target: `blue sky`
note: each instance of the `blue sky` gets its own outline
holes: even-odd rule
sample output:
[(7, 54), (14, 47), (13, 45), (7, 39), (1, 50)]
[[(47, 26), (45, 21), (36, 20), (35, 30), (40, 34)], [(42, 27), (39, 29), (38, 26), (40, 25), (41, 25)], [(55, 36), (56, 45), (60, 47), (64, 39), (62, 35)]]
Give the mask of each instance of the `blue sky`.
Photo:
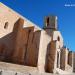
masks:
[[(44, 16), (50, 15), (54, 15), (58, 16), (58, 27), (59, 29), (57, 30), (60, 30), (62, 35), (64, 39), (64, 45), (65, 45), (73, 51), (75, 51), (75, 0), (2, 0), (0, 1), (16, 11), (30, 20), (42, 28), (44, 23)], [(65, 4), (68, 4), (73, 6), (65, 6)]]

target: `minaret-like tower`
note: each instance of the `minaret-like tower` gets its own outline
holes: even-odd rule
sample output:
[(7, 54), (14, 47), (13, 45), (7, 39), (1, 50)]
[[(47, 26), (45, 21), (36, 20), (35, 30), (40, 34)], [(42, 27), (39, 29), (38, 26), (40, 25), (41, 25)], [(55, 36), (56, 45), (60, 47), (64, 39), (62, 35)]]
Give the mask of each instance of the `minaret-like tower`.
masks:
[(57, 16), (46, 16), (45, 19), (44, 25), (44, 29), (50, 29), (57, 30)]
[(57, 30), (57, 16), (46, 16), (44, 22), (44, 28), (42, 29), (46, 30), (47, 33), (50, 34), (54, 31)]

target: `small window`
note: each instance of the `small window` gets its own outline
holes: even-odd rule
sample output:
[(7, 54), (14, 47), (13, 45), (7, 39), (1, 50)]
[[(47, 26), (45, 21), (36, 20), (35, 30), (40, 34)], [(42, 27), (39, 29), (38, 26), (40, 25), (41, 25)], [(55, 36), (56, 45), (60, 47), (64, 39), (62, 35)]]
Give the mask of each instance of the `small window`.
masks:
[(57, 68), (59, 68), (59, 52), (57, 52)]
[(47, 27), (49, 24), (49, 17), (47, 17)]
[(7, 29), (8, 27), (8, 22), (5, 22), (4, 29)]
[(60, 37), (58, 36), (57, 40), (60, 41)]

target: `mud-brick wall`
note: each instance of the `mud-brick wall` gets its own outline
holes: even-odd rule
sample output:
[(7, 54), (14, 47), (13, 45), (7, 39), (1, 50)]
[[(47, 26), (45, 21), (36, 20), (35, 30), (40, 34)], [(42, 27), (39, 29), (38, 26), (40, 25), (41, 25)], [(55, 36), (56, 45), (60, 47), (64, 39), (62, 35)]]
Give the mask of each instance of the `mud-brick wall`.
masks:
[(68, 63), (71, 67), (72, 65), (72, 53), (73, 55), (72, 51), (69, 51), (68, 56)]
[(11, 32), (10, 34), (9, 34), (5, 36), (0, 39), (0, 59), (4, 61), (11, 61), (11, 57), (13, 52), (13, 40), (14, 40)]
[(5, 61), (11, 61), (8, 59), (11, 59), (11, 57), (13, 49), (13, 42), (12, 44), (13, 40), (12, 33), (13, 31), (14, 23), (18, 20), (19, 16), (20, 15), (18, 15), (10, 9), (4, 5), (0, 3), (0, 60)]
[[(10, 24), (10, 20), (8, 21), (7, 28), (4, 28), (4, 30), (1, 31), (1, 33), (3, 36), (2, 37), (0, 36), (0, 60), (2, 60), (2, 61), (11, 61), (11, 57), (13, 52), (13, 40), (15, 39), (13, 38), (13, 30), (12, 30), (14, 26), (11, 26), (12, 24), (14, 25), (14, 23), (12, 23)], [(1, 27), (0, 30), (1, 30)], [(2, 28), (3, 29), (3, 27)], [(10, 27), (12, 27), (10, 28)], [(12, 29), (11, 28), (12, 28)], [(10, 31), (11, 31), (11, 32)]]
[(12, 33), (9, 34), (0, 39), (0, 44), (1, 42), (0, 47), (0, 60), (5, 61), (11, 62), (14, 63), (27, 65), (32, 66), (37, 66), (38, 56), (39, 47), (40, 39), (41, 31), (40, 30), (34, 31), (34, 26), (30, 26), (30, 27), (23, 28), (24, 22), (25, 21), (21, 18), (19, 19), (18, 19), (14, 25)]
[[(0, 39), (0, 60), (5, 61), (12, 62), (12, 58), (14, 51), (16, 47), (16, 43), (17, 39), (16, 41), (17, 36), (16, 38), (18, 31), (19, 31), (22, 26), (23, 28), (23, 23), (24, 23), (23, 19), (19, 19), (15, 24), (13, 27), (13, 28), (12, 32), (6, 35)], [(8, 29), (9, 28), (5, 29), (8, 30)]]
[(46, 72), (54, 73), (53, 72), (55, 59), (56, 47), (56, 41), (53, 41), (51, 42), (50, 43), (47, 47), (47, 51), (46, 62)]
[(38, 30), (33, 32), (31, 31), (29, 36), (27, 49), (25, 61), (26, 61), (25, 64), (31, 66), (37, 66), (38, 58), (39, 47), (40, 39), (41, 32), (42, 31)]
[(15, 23), (13, 31), (13, 35), (14, 41), (13, 39), (14, 47), (12, 58), (12, 62), (19, 64), (24, 64), (25, 62), (25, 58), (28, 45), (29, 35), (30, 35), (30, 31), (34, 31), (34, 27), (30, 27), (24, 28), (23, 29), (24, 21), (23, 19), (20, 19)]
[(12, 62), (26, 65), (31, 66), (37, 66), (38, 57), (39, 45), (40, 41), (40, 37), (41, 31), (40, 30), (34, 31), (34, 27), (32, 26), (33, 27), (29, 27), (23, 28), (23, 20), (22, 19), (18, 20), (15, 24), (13, 34), (14, 38), (14, 42), (13, 40), (14, 44), (14, 48), (12, 58)]
[(64, 48), (61, 49), (60, 60), (60, 68), (63, 70), (65, 70), (65, 65), (66, 59), (65, 61), (66, 57), (66, 49)]

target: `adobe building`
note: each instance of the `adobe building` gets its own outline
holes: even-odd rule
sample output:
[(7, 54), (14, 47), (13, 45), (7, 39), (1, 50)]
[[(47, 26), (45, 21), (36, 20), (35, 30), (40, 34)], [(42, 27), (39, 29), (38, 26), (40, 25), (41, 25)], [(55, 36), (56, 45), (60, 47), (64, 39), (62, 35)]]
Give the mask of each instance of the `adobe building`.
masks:
[[(17, 72), (30, 73), (34, 72), (35, 73), (47, 73), (64, 74), (72, 74), (73, 72), (73, 66), (74, 68), (73, 62), (74, 64), (73, 57), (74, 57), (73, 52), (68, 50), (68, 48), (65, 48), (64, 45), (64, 41), (60, 31), (58, 31), (57, 16), (46, 16), (44, 21), (44, 25), (43, 29), (39, 27), (24, 17), (14, 11), (8, 7), (1, 3), (0, 4), (0, 62), (0, 69), (5, 70), (3, 69), (7, 69), (8, 71), (13, 70), (15, 70)], [(0, 71), (3, 72), (5, 71)], [(8, 66), (8, 69), (7, 68)]]

